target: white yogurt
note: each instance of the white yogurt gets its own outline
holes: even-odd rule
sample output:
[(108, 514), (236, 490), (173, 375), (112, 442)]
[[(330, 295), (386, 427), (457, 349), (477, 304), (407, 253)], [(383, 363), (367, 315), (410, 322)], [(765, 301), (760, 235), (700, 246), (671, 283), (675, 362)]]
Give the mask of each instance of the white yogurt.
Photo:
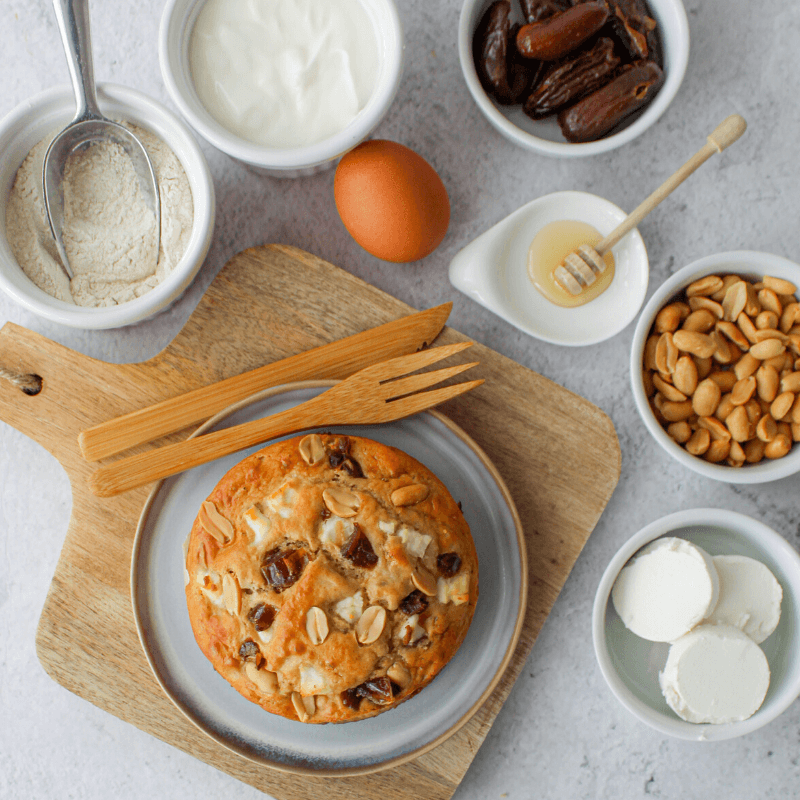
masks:
[(376, 85), (379, 66), (377, 42), (372, 21), (358, 0), (207, 0), (196, 20), (189, 43), (189, 60), (195, 89), (208, 112), (227, 130), (254, 144), (275, 148), (293, 148), (317, 143), (343, 130), (366, 105)]

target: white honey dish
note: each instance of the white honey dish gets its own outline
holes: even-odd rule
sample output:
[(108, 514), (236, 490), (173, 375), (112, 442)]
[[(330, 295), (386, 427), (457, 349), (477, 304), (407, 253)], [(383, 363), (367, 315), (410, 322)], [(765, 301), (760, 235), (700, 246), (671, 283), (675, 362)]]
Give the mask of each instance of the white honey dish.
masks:
[(659, 310), (681, 294), (688, 285), (699, 278), (713, 274), (738, 274), (753, 280), (759, 280), (765, 275), (782, 278), (800, 286), (800, 265), (780, 256), (757, 251), (732, 251), (712, 255), (698, 260), (679, 270), (657, 289), (644, 308), (637, 322), (632, 343), (630, 365), (632, 389), (636, 407), (646, 427), (661, 447), (680, 463), (703, 476), (728, 483), (743, 484), (755, 484), (781, 479), (800, 471), (800, 443), (795, 443), (789, 453), (782, 458), (734, 467), (724, 464), (714, 464), (691, 454), (673, 440), (656, 419), (652, 412), (645, 391), (642, 376), (644, 346)]
[[(600, 580), (594, 602), (592, 618), (593, 643), (599, 667), (612, 693), (628, 711), (641, 721), (663, 734), (690, 741), (718, 741), (745, 735), (767, 724), (784, 712), (800, 695), (800, 555), (780, 534), (758, 520), (733, 511), (711, 508), (695, 508), (671, 514), (650, 523), (628, 540), (613, 557)], [(669, 708), (661, 693), (658, 677), (666, 662), (669, 644), (651, 642), (640, 638), (625, 628), (611, 601), (611, 590), (621, 569), (644, 546), (663, 536), (674, 536), (688, 540), (712, 555), (732, 554), (746, 556), (762, 562), (775, 576), (782, 588), (781, 618), (777, 628), (760, 646), (766, 655), (771, 675), (768, 691), (761, 707), (747, 720), (719, 725), (690, 723), (682, 720)]]
[(540, 294), (529, 277), (527, 267), (528, 249), (533, 239), (543, 226), (559, 220), (576, 220), (588, 223), (606, 236), (628, 216), (610, 201), (585, 192), (564, 191), (543, 196), (523, 206), (482, 234), (455, 255), (449, 266), (449, 278), (454, 287), (519, 329), (536, 338), (558, 345), (581, 346), (595, 344), (616, 335), (634, 319), (643, 303), (648, 285), (649, 265), (645, 245), (637, 229), (629, 232), (612, 250), (615, 261), (615, 276), (606, 291), (584, 305), (572, 308), (559, 307)]
[(383, 118), (396, 96), (403, 69), (403, 30), (394, 0), (361, 0), (363, 7), (372, 21), (377, 42), (380, 67), (373, 93), (366, 105), (345, 129), (323, 141), (302, 147), (286, 149), (271, 148), (251, 143), (233, 134), (212, 117), (200, 101), (193, 83), (189, 61), (189, 42), (194, 24), (205, 0), (168, 0), (163, 11), (159, 34), (159, 57), (162, 75), (170, 96), (192, 128), (217, 149), (242, 162), (257, 172), (275, 177), (299, 177), (316, 173), (333, 166), (338, 158), (367, 138)]
[[(597, 141), (585, 143), (567, 143), (554, 118), (535, 121), (525, 115), (520, 105), (502, 106), (494, 102), (486, 93), (481, 84), (475, 67), (472, 50), (474, 35), (481, 18), (493, 0), (465, 0), (461, 11), (458, 35), (458, 46), (461, 68), (468, 88), (477, 106), (494, 128), (513, 143), (528, 150), (551, 157), (582, 157), (607, 152), (623, 145), (638, 137), (658, 120), (676, 96), (685, 74), (688, 61), (690, 36), (687, 16), (681, 0), (646, 0), (661, 30), (664, 59), (665, 81), (653, 101), (628, 124), (617, 132)], [(519, 0), (513, 0), (513, 8)]]
[(129, 121), (159, 136), (178, 157), (187, 175), (193, 198), (193, 226), (185, 253), (173, 270), (158, 285), (142, 296), (120, 305), (100, 308), (81, 307), (52, 297), (37, 287), (23, 272), (12, 253), (6, 237), (5, 207), (17, 171), (31, 149), (46, 136), (60, 129), (72, 119), (75, 109), (74, 95), (70, 86), (60, 86), (49, 89), (24, 102), (0, 121), (0, 195), (3, 199), (0, 214), (0, 289), (28, 310), (50, 321), (74, 328), (91, 329), (118, 328), (143, 321), (166, 309), (185, 291), (201, 268), (209, 248), (214, 224), (215, 202), (213, 181), (204, 156), (192, 133), (178, 118), (159, 103), (133, 89), (111, 84), (101, 84), (98, 88), (98, 99), (101, 111), (109, 118)]

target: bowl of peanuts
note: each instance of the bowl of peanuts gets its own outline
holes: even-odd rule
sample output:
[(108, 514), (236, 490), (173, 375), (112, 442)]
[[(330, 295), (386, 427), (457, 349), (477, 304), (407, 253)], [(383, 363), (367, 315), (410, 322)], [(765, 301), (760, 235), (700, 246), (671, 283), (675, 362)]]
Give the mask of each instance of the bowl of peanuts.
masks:
[(758, 483), (776, 480), (800, 471), (800, 308), (797, 286), (800, 281), (800, 265), (775, 255), (751, 251), (735, 251), (708, 256), (683, 268), (661, 285), (644, 308), (636, 327), (631, 354), (631, 375), (634, 400), (647, 429), (668, 453), (692, 470), (710, 478), (731, 483)]

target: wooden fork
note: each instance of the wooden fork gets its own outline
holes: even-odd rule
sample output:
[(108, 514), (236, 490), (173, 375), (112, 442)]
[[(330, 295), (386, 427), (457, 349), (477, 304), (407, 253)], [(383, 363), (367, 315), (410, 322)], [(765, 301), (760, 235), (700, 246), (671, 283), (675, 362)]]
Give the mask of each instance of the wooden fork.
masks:
[(267, 417), (125, 458), (96, 470), (89, 479), (89, 488), (96, 496), (109, 497), (191, 468), (270, 439), (311, 428), (336, 425), (375, 424), (401, 419), (460, 395), (483, 383), (482, 379), (461, 383), (424, 392), (420, 391), (476, 366), (478, 362), (458, 365), (416, 375), (408, 375), (472, 346), (472, 341), (422, 350), (410, 355), (397, 357), (363, 369), (323, 393), (300, 405)]

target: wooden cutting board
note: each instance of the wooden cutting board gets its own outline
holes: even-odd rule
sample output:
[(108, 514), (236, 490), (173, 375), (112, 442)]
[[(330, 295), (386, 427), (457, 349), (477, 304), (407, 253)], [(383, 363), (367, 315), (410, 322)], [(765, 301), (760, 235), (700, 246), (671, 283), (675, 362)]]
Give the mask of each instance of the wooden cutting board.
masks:
[[(374, 798), (386, 794), (401, 800), (444, 800), (454, 793), (511, 689), (558, 594), (620, 478), (620, 450), (611, 421), (594, 405), (480, 344), (468, 351), (486, 385), (439, 408), (481, 444), (507, 483), (521, 516), (528, 546), (529, 594), (524, 628), (511, 664), (491, 697), (465, 726), (437, 748), (409, 763), (366, 776), (326, 779), (282, 773), (246, 761), (206, 737), (173, 706), (153, 677), (139, 643), (131, 609), (129, 575), (132, 541), (148, 487), (109, 500), (90, 495), (85, 482), (93, 468), (78, 454), (77, 435), (83, 429), (100, 421), (377, 325), (410, 312), (409, 307), (346, 272), (298, 249), (269, 245), (240, 252), (221, 271), (177, 338), (161, 354), (142, 364), (112, 365), (88, 358), (11, 323), (0, 330), (0, 365), (21, 373), (36, 373), (44, 378), (43, 392), (31, 398), (6, 381), (0, 381), (0, 418), (41, 444), (59, 460), (70, 477), (73, 493), (72, 517), (37, 631), (37, 653), (46, 671), (64, 687), (115, 715), (281, 800)], [(463, 341), (463, 336), (448, 327), (437, 342)]]

